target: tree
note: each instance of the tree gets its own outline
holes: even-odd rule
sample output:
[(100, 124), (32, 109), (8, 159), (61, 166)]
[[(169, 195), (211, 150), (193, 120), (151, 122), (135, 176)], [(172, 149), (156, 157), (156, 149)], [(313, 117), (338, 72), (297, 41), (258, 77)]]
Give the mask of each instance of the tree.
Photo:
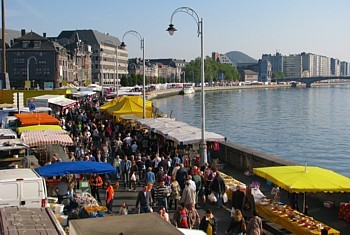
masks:
[[(224, 80), (229, 81), (238, 80), (239, 78), (239, 74), (236, 68), (230, 65), (226, 64), (222, 64), (219, 62), (207, 56), (205, 60), (205, 80), (206, 82), (213, 81), (217, 81), (218, 79), (218, 74), (223, 72), (223, 76)], [(201, 60), (200, 58), (196, 58), (196, 59), (189, 62), (185, 68), (186, 75), (191, 76), (193, 72), (194, 74), (194, 82), (200, 83), (201, 81)]]

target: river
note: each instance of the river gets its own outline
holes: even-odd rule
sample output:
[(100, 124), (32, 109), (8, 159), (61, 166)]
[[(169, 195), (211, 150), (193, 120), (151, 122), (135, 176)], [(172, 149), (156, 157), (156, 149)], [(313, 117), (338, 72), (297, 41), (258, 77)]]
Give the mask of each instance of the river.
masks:
[[(268, 153), (274, 154), (284, 159), (302, 164), (315, 165), (333, 170), (343, 175), (350, 176), (350, 151), (349, 147), (350, 133), (350, 85), (329, 86), (306, 88), (277, 88), (255, 89), (242, 89), (223, 91), (206, 91), (206, 130), (215, 132), (224, 136), (230, 141), (248, 147)], [(200, 91), (193, 95), (180, 95), (154, 100), (154, 104), (163, 112), (191, 125), (201, 128), (201, 116)]]

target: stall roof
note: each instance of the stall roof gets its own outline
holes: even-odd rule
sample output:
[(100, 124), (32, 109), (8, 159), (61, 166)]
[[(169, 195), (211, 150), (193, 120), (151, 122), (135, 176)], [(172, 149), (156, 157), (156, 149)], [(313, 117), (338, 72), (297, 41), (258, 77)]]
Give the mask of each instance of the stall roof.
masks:
[(21, 134), (21, 138), (23, 141), (25, 143), (31, 147), (44, 145), (48, 145), (57, 144), (67, 146), (71, 146), (73, 145), (73, 141), (66, 131), (62, 130), (38, 130), (34, 131), (28, 131)]
[(0, 142), (0, 151), (18, 150), (22, 149), (29, 148), (26, 144), (24, 144), (22, 140), (17, 138), (15, 139), (1, 139)]
[[(187, 144), (193, 144), (200, 143), (202, 139), (201, 130), (200, 128), (193, 127), (186, 124), (180, 121), (176, 121), (175, 119), (167, 118), (149, 118), (145, 119), (139, 118), (135, 120), (137, 122), (161, 135), (165, 136), (168, 139), (170, 139), (178, 143)], [(215, 132), (211, 132), (205, 131), (205, 141), (218, 141), (223, 142), (225, 141), (225, 137), (219, 134), (213, 133)]]
[(76, 232), (75, 234), (87, 235), (91, 235), (98, 234), (102, 231), (106, 234), (135, 234), (150, 235), (159, 234), (176, 235), (180, 235), (185, 234), (174, 226), (163, 219), (156, 213), (148, 213), (144, 214), (137, 214), (125, 216), (114, 216), (99, 218), (91, 218), (80, 220), (71, 220), (69, 223), (70, 231)]
[(46, 125), (58, 125), (60, 124), (59, 120), (52, 116), (46, 113), (24, 113), (20, 114), (16, 114), (13, 116), (17, 117), (20, 122), (22, 126), (39, 125), (39, 124)]
[(40, 100), (45, 100), (50, 104), (57, 105), (62, 107), (71, 106), (69, 105), (74, 105), (76, 102), (77, 101), (66, 98), (62, 95), (41, 95), (43, 96), (32, 97), (36, 100), (33, 102)]

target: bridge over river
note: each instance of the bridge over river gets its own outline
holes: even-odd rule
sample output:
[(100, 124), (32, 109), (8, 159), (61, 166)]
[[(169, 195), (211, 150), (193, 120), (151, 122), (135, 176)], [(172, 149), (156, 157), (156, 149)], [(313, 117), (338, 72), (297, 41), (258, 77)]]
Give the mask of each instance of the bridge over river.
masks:
[(318, 77), (312, 77), (294, 78), (289, 78), (288, 80), (292, 81), (291, 82), (292, 87), (296, 87), (296, 86), (298, 82), (305, 83), (306, 85), (306, 87), (311, 87), (311, 84), (315, 82), (326, 80), (330, 80), (341, 79), (345, 80), (350, 79), (350, 76), (320, 76)]

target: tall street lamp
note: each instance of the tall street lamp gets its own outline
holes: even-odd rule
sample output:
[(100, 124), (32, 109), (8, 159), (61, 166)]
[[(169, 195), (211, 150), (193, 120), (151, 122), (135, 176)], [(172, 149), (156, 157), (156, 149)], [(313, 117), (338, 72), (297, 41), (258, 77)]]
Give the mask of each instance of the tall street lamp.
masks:
[(145, 44), (144, 39), (138, 32), (133, 30), (129, 30), (124, 34), (122, 38), (122, 42), (120, 46), (122, 48), (120, 49), (125, 49), (126, 45), (124, 42), (124, 37), (128, 34), (132, 34), (137, 37), (140, 41), (141, 45), (141, 49), (143, 52), (143, 120), (146, 116), (146, 111), (145, 88)]
[(115, 49), (115, 53), (116, 57), (115, 62), (116, 63), (115, 66), (115, 77), (114, 75), (113, 80), (114, 92), (115, 90), (117, 97), (119, 94), (119, 89), (118, 84), (119, 80), (119, 76), (118, 72), (119, 74), (118, 65), (119, 67), (118, 58), (118, 45), (113, 42), (114, 41), (109, 40), (105, 40), (104, 43), (111, 43), (111, 45), (113, 45)]
[(30, 70), (29, 72), (30, 66), (29, 67), (30, 63), (30, 60), (33, 59), (35, 60), (35, 63), (37, 63), (37, 61), (36, 57), (32, 56), (30, 56), (27, 60), (27, 78), (26, 80), (28, 85), (29, 83), (29, 87), (28, 90), (30, 87), (30, 83), (29, 79), (30, 75)]
[(207, 163), (207, 147), (205, 137), (205, 102), (204, 85), (205, 81), (204, 70), (204, 53), (203, 32), (203, 18), (199, 18), (197, 13), (192, 9), (188, 7), (181, 7), (179, 8), (178, 8), (172, 13), (170, 21), (169, 27), (167, 30), (171, 36), (172, 35), (173, 35), (176, 30), (173, 24), (173, 18), (175, 14), (181, 12), (186, 13), (191, 16), (195, 21), (197, 25), (197, 31), (198, 37), (201, 36), (201, 134), (200, 153), (201, 159), (203, 163)]

